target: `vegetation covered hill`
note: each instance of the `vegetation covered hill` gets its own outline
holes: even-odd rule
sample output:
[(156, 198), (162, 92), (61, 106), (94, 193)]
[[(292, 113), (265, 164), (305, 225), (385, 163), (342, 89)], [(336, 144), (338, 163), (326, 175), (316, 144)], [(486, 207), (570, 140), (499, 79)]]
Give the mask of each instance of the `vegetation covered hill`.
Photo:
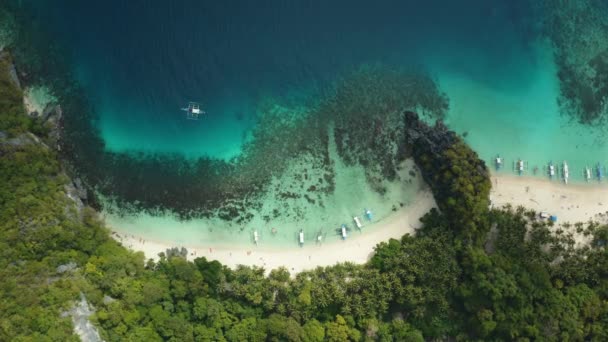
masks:
[[(244, 267), (233, 270), (203, 258), (190, 262), (176, 256), (161, 258), (160, 262), (145, 261), (142, 253), (129, 252), (109, 237), (109, 233), (90, 208), (78, 215), (74, 203), (66, 197), (67, 177), (63, 174), (56, 152), (26, 133), (33, 130), (44, 140), (45, 129), (24, 114), (21, 92), (8, 77), (9, 60), (4, 59), (0, 65), (0, 238), (0, 341), (77, 341), (70, 318), (63, 315), (83, 294), (97, 311), (92, 318), (105, 341), (379, 341), (464, 340), (608, 340), (608, 227), (589, 224), (578, 228), (594, 237), (590, 246), (576, 250), (567, 234), (552, 235), (547, 224), (521, 209), (500, 211), (487, 209), (489, 184), (485, 167), (459, 137), (447, 132), (451, 139), (431, 150), (419, 144), (437, 131), (427, 127), (425, 135), (412, 139), (413, 153), (426, 179), (430, 183), (441, 211), (433, 210), (422, 219), (423, 226), (415, 236), (406, 235), (401, 239), (379, 244), (368, 265), (343, 264), (302, 273), (292, 278), (286, 269), (274, 270), (266, 277), (263, 269)], [(408, 125), (424, 125), (409, 115)]]

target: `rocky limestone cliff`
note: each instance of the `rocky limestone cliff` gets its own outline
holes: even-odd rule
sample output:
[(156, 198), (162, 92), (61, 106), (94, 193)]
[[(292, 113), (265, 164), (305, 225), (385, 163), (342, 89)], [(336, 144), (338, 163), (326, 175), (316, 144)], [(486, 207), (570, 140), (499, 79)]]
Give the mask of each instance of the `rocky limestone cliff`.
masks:
[(410, 146), (414, 159), (420, 170), (425, 181), (431, 188), (439, 209), (445, 214), (456, 233), (461, 235), (463, 241), (478, 243), (477, 239), (484, 236), (487, 229), (486, 215), (489, 204), (489, 194), (491, 186), (488, 169), (485, 164), (471, 148), (465, 144), (461, 138), (439, 121), (433, 127), (420, 120), (417, 114), (412, 112), (406, 112), (404, 116), (406, 131), (406, 142)]
[[(5, 156), (11, 157), (13, 152), (28, 151), (30, 147), (35, 146), (48, 150), (58, 150), (62, 115), (61, 107), (57, 104), (49, 103), (41, 114), (35, 113), (28, 113), (24, 110), (22, 115), (28, 115), (33, 120), (37, 120), (49, 130), (41, 130), (48, 133), (38, 136), (28, 131), (19, 130), (11, 133), (0, 131), (0, 157)], [(80, 301), (74, 303), (72, 308), (61, 315), (71, 317), (74, 325), (74, 332), (83, 341), (97, 342), (102, 340), (95, 326), (88, 319), (94, 312), (82, 293)], [(79, 179), (70, 180), (66, 172), (62, 172), (57, 176), (68, 180), (64, 186), (65, 194), (71, 200), (73, 204), (68, 203), (65, 208), (66, 215), (71, 219), (83, 221), (84, 202), (89, 198)], [(8, 64), (7, 70), (10, 82), (20, 89), (23, 89), (16, 70), (8, 53), (0, 51), (0, 60)], [(73, 260), (57, 267), (56, 273), (69, 275), (78, 266)], [(61, 277), (53, 277), (46, 280), (52, 282), (57, 280)]]

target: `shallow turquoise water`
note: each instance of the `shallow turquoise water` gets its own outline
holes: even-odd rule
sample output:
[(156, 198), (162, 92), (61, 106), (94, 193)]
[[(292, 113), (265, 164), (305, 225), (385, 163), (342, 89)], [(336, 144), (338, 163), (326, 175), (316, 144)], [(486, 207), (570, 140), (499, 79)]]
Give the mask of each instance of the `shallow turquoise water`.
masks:
[[(343, 73), (368, 62), (427, 69), (450, 98), (450, 109), (446, 119), (448, 126), (460, 133), (466, 133), (466, 140), (490, 166), (496, 153), (505, 158), (505, 172), (511, 172), (511, 163), (520, 157), (541, 170), (550, 161), (560, 164), (565, 159), (571, 165), (571, 179), (582, 181), (583, 166), (599, 163), (608, 165), (608, 142), (603, 127), (583, 127), (560, 115), (558, 106), (559, 86), (550, 45), (539, 38), (527, 1), (476, 1), (450, 2), (434, 0), (422, 3), (415, 1), (381, 1), (376, 3), (349, 1), (279, 3), (270, 1), (205, 3), (200, 1), (150, 2), (137, 1), (95, 4), (78, 1), (48, 2), (36, 4), (49, 26), (72, 56), (75, 69), (99, 115), (101, 133), (109, 150), (178, 153), (189, 157), (208, 156), (225, 159), (237, 156), (255, 123), (259, 104), (270, 99), (289, 108), (317, 102), (324, 89)], [(380, 218), (388, 216), (399, 198), (408, 203), (417, 187), (392, 186), (393, 192), (386, 198), (377, 198), (366, 188), (356, 170), (351, 170), (347, 179), (327, 209), (313, 209), (303, 205), (304, 219), (266, 223), (261, 221), (262, 211), (246, 229), (269, 229), (274, 223), (285, 227), (285, 233), (274, 241), (293, 245), (295, 233), (307, 222), (312, 232), (337, 226), (370, 204)], [(241, 227), (224, 226), (212, 221), (189, 223), (182, 228), (189, 240), (199, 229), (203, 240), (246, 241), (250, 233), (233, 236)], [(164, 218), (145, 218), (131, 225), (132, 229), (164, 238), (173, 233), (162, 228), (175, 225)], [(201, 101), (208, 114), (199, 121), (187, 121), (180, 109), (189, 101)]]
[[(86, 87), (100, 116), (100, 129), (108, 149), (116, 151), (132, 150), (179, 153), (194, 157), (202, 155), (225, 158), (235, 156), (255, 122), (256, 106), (268, 97), (284, 101), (314, 101), (319, 91), (331, 84), (337, 76), (364, 63), (382, 63), (404, 66), (429, 66), (433, 72), (438, 58), (456, 72), (462, 73), (487, 86), (495, 86), (509, 76), (502, 66), (507, 65), (515, 69), (529, 53), (524, 47), (530, 40), (528, 22), (530, 14), (526, 12), (525, 1), (493, 1), (469, 0), (459, 3), (434, 0), (422, 4), (417, 1), (382, 1), (373, 4), (362, 1), (343, 1), (321, 2), (295, 1), (280, 5), (272, 1), (255, 2), (231, 1), (211, 3), (197, 1), (161, 2), (130, 1), (124, 2), (85, 3), (80, 1), (44, 2), (35, 4), (48, 26), (71, 54), (80, 79)], [(186, 121), (180, 109), (189, 101), (200, 101), (209, 114), (200, 122)]]
[(490, 166), (494, 167), (494, 158), (499, 153), (505, 160), (505, 166), (502, 172), (513, 173), (513, 163), (520, 158), (530, 164), (526, 174), (531, 176), (534, 166), (539, 168), (538, 176), (548, 178), (545, 168), (551, 160), (558, 167), (566, 160), (570, 167), (570, 179), (576, 181), (584, 181), (584, 170), (586, 166), (593, 168), (597, 163), (608, 164), (608, 142), (604, 128), (583, 126), (561, 115), (558, 107), (559, 85), (550, 47), (545, 43), (537, 41), (534, 51), (527, 59), (519, 60), (517, 66), (504, 66), (510, 78), (494, 77), (496, 87), (489, 87), (480, 83), (464, 74), (451, 71), (447, 67), (440, 72), (440, 83), (451, 99), (451, 110), (446, 121), (448, 125), (459, 133), (468, 132), (466, 140)]

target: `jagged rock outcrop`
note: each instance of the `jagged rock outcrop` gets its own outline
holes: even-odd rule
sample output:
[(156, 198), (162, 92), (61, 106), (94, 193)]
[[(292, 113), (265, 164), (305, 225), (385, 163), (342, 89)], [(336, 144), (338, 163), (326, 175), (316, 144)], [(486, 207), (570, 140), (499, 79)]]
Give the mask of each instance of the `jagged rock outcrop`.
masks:
[(70, 262), (57, 266), (56, 271), (57, 273), (61, 273), (70, 272), (76, 269), (78, 265), (75, 262), (71, 261)]
[(461, 138), (439, 121), (433, 127), (420, 120), (417, 114), (412, 112), (406, 112), (404, 116), (406, 129), (406, 141), (410, 147), (415, 161), (421, 171), (423, 178), (431, 188), (439, 209), (443, 212), (463, 241), (468, 241), (472, 243), (480, 243), (479, 239), (485, 236), (489, 227), (487, 223), (487, 209), (489, 205), (489, 194), (491, 186), (488, 169), (485, 164), (471, 148), (465, 144)]
[(49, 148), (42, 140), (35, 135), (29, 132), (20, 134), (12, 138), (8, 138), (8, 134), (4, 132), (0, 132), (0, 145), (8, 145), (14, 147), (23, 147), (27, 145), (31, 145), (36, 144), (41, 146), (47, 149)]
[(0, 60), (4, 59), (5, 60), (9, 61), (8, 68), (9, 76), (12, 81), (17, 87), (17, 88), (22, 89), (21, 86), (20, 80), (19, 80), (15, 66), (10, 60), (8, 52), (0, 50)]
[(62, 109), (60, 105), (55, 103), (48, 103), (45, 108), (40, 118), (43, 124), (50, 128), (48, 138), (51, 142), (53, 146), (55, 146), (59, 149), (58, 143), (60, 138), (61, 128), (61, 121), (63, 117)]
[(457, 136), (453, 131), (448, 130), (447, 126), (440, 120), (437, 120), (435, 126), (430, 126), (419, 118), (418, 114), (407, 110), (404, 114), (406, 133), (406, 142), (411, 146), (417, 146), (417, 151), (420, 152), (430, 153), (437, 156), (455, 143)]
[(95, 310), (91, 308), (85, 296), (81, 292), (81, 300), (70, 310), (63, 313), (64, 317), (71, 315), (74, 326), (74, 330), (83, 342), (101, 342), (102, 340), (96, 327), (90, 322), (89, 317), (95, 313)]

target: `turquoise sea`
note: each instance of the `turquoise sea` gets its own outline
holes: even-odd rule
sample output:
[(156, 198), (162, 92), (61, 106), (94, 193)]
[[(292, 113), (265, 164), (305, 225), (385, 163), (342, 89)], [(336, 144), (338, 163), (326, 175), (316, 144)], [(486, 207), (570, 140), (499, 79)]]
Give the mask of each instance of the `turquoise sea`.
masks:
[[(259, 103), (269, 98), (288, 108), (313, 106), (340, 75), (361, 65), (379, 63), (428, 71), (449, 99), (450, 107), (444, 122), (456, 131), (491, 165), (497, 153), (504, 157), (507, 167), (501, 172), (511, 172), (511, 163), (520, 158), (539, 168), (539, 178), (546, 163), (568, 161), (573, 180), (583, 181), (583, 168), (601, 163), (608, 165), (608, 138), (605, 127), (583, 126), (560, 112), (558, 104), (560, 85), (551, 44), (540, 32), (537, 14), (525, 0), (405, 1), (183, 1), (117, 1), (113, 2), (53, 1), (36, 2), (35, 9), (65, 49), (100, 118), (99, 129), (108, 150), (119, 152), (170, 153), (193, 158), (204, 156), (227, 160), (238, 156), (256, 124)], [(311, 232), (326, 231), (334, 239), (331, 230), (369, 206), (377, 213), (376, 220), (390, 215), (393, 206), (410, 201), (419, 186), (391, 183), (385, 196), (376, 195), (365, 183), (362, 171), (344, 166), (338, 169), (344, 177), (324, 208), (295, 204), (304, 213), (297, 219), (263, 222), (264, 207), (245, 229), (269, 232), (271, 226), (285, 227), (273, 241), (275, 245), (295, 245), (295, 232), (305, 228)], [(176, 238), (177, 221), (171, 218), (142, 216), (113, 220), (136, 233), (180, 242), (195, 241), (247, 239), (239, 227), (212, 219), (183, 223), (183, 234)], [(187, 120), (181, 110), (189, 101), (199, 101), (208, 113), (198, 121)], [(265, 202), (269, 209), (279, 201), (274, 197)]]

